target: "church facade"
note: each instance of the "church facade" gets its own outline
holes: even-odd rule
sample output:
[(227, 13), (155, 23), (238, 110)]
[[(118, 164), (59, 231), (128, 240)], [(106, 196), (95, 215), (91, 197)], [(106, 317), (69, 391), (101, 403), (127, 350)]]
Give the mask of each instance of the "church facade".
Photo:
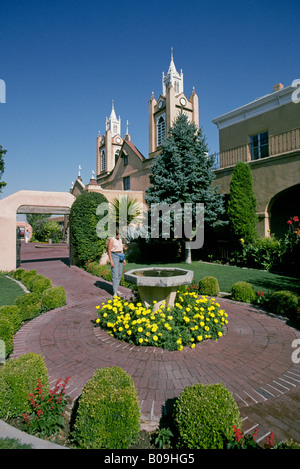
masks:
[(168, 72), (162, 76), (162, 94), (156, 99), (153, 92), (148, 104), (149, 114), (149, 154), (145, 158), (131, 140), (127, 122), (125, 136), (121, 137), (121, 117), (117, 118), (113, 103), (110, 117), (106, 119), (106, 130), (102, 137), (99, 132), (96, 142), (96, 183), (106, 190), (131, 191), (144, 191), (149, 184), (149, 175), (154, 159), (160, 152), (162, 143), (179, 112), (185, 112), (190, 120), (199, 128), (199, 112), (198, 97), (194, 89), (189, 98), (184, 94), (183, 74), (182, 69), (179, 74), (176, 69), (172, 51)]

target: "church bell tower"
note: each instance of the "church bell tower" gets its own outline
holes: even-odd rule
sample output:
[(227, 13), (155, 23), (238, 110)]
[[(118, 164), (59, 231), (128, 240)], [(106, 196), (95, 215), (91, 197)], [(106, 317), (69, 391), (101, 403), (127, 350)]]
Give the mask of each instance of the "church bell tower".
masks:
[(149, 158), (153, 157), (160, 153), (162, 143), (167, 135), (169, 129), (173, 124), (177, 116), (181, 111), (188, 115), (189, 120), (195, 124), (199, 129), (199, 108), (198, 97), (194, 89), (189, 99), (184, 95), (183, 74), (182, 69), (179, 74), (175, 66), (173, 55), (173, 49), (171, 49), (171, 58), (169, 68), (167, 74), (162, 73), (162, 93), (156, 101), (153, 92), (149, 102)]

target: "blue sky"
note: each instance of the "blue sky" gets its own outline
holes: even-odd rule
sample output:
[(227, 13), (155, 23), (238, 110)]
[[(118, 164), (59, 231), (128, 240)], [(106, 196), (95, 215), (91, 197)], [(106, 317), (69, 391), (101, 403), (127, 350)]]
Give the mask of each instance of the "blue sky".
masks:
[(152, 1), (52, 0), (0, 0), (1, 29), (0, 34), (0, 78), (6, 82), (6, 103), (0, 103), (0, 144), (7, 150), (3, 179), (7, 184), (2, 193), (2, 198), (22, 189), (58, 191), (68, 191), (78, 172), (78, 165), (82, 166), (83, 182), (88, 182), (95, 167), (97, 134), (105, 132), (105, 120), (110, 114), (113, 99), (117, 116), (121, 116), (123, 137), (127, 118), (132, 141), (144, 156), (148, 156), (148, 102), (153, 92), (157, 99), (162, 92), (161, 77), (169, 68), (171, 46), (174, 50), (174, 61), (178, 71), (183, 70), (185, 94), (189, 97), (194, 86), (199, 97), (200, 121), (211, 152), (218, 151), (218, 132), (211, 119), (271, 92), (274, 84), (280, 82), (287, 86), (300, 77), (299, 58), (300, 0), (284, 2), (275, 0), (221, 2), (217, 0)]

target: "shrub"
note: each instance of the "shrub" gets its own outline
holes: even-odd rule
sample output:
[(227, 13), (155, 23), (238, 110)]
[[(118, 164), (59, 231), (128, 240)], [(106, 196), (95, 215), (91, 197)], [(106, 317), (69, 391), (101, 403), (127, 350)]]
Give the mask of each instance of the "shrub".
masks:
[(60, 286), (57, 287), (49, 288), (45, 290), (42, 294), (41, 301), (41, 307), (43, 311), (47, 311), (55, 309), (65, 305), (66, 303), (66, 296), (64, 288)]
[(271, 294), (268, 307), (272, 313), (285, 316), (291, 319), (297, 319), (297, 315), (298, 305), (299, 301), (297, 296), (293, 293), (287, 290), (280, 290), (282, 291), (277, 291)]
[(185, 388), (175, 403), (174, 412), (174, 419), (178, 435), (178, 448), (201, 449), (222, 449), (227, 441), (230, 441), (233, 437), (233, 426), (241, 426), (241, 420), (238, 408), (230, 392), (220, 384), (207, 385), (203, 384), (196, 384)]
[(41, 302), (40, 295), (36, 293), (32, 292), (33, 293), (26, 293), (18, 297), (15, 301), (15, 305), (16, 305), (20, 308), (22, 320), (29, 320), (34, 318), (39, 315), (42, 309), (41, 308)]
[(22, 321), (21, 313), (19, 307), (16, 305), (5, 305), (0, 307), (0, 319), (5, 318), (9, 320), (13, 327), (14, 333), (20, 328)]
[(0, 316), (0, 339), (4, 341), (5, 345), (5, 355), (8, 356), (13, 350), (13, 345), (14, 327), (10, 320), (6, 317), (2, 318)]
[(82, 391), (79, 401), (75, 419), (74, 434), (75, 440), (80, 448), (93, 449), (127, 449), (136, 438), (139, 432), (139, 426), (140, 413), (138, 396), (131, 376), (125, 371), (118, 367), (103, 368), (96, 371), (93, 376), (85, 385)]
[(20, 268), (16, 270), (15, 270), (12, 275), (13, 278), (19, 281), (22, 281), (22, 278), (26, 271), (24, 270), (26, 269)]
[(199, 281), (199, 294), (211, 296), (216, 296), (218, 295), (220, 290), (219, 286), (218, 281), (215, 277), (210, 276), (206, 276)]
[(28, 286), (32, 280), (33, 278), (33, 277), (37, 276), (37, 271), (33, 269), (28, 271), (27, 270), (24, 274), (23, 272), (22, 278), (21, 280), (24, 285), (29, 289)]
[(48, 374), (46, 366), (42, 357), (39, 355), (33, 353), (29, 353), (8, 361), (0, 368), (0, 418), (6, 420), (13, 417), (18, 417), (24, 412), (29, 412), (30, 410), (28, 398), (28, 394), (33, 392), (39, 379), (44, 385), (49, 386), (48, 381)]
[(38, 293), (39, 294), (41, 293), (48, 288), (52, 288), (52, 283), (50, 279), (42, 275), (37, 275), (33, 277), (32, 277), (30, 281), (28, 282), (28, 286), (27, 288), (32, 292)]
[(72, 243), (75, 255), (78, 259), (80, 265), (84, 265), (88, 260), (92, 261), (99, 260), (106, 246), (106, 240), (98, 237), (96, 229), (97, 225), (101, 219), (101, 216), (96, 214), (97, 207), (102, 203), (107, 203), (107, 199), (100, 193), (84, 192), (76, 198), (71, 208), (70, 217), (70, 223), (72, 234)]
[(254, 302), (256, 299), (256, 295), (253, 287), (250, 283), (243, 281), (239, 281), (232, 285), (231, 292), (231, 298), (236, 301), (238, 301), (250, 303)]

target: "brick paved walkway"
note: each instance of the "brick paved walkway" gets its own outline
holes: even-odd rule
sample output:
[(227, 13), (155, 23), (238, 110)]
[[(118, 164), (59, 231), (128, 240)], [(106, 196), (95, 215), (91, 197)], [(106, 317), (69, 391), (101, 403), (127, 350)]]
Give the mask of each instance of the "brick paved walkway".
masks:
[[(71, 377), (68, 393), (74, 399), (80, 394), (83, 386), (98, 367), (118, 365), (131, 374), (139, 395), (143, 420), (157, 422), (161, 414), (163, 404), (169, 399), (178, 396), (185, 386), (197, 383), (223, 383), (233, 394), (243, 416), (243, 431), (250, 431), (255, 426), (259, 428), (258, 438), (263, 440), (270, 432), (274, 431), (276, 440), (291, 439), (300, 442), (300, 425), (299, 421), (300, 401), (300, 364), (293, 364), (291, 356), (293, 351), (292, 344), (295, 339), (300, 338), (300, 332), (286, 324), (285, 320), (267, 314), (255, 307), (219, 298), (219, 302), (229, 315), (228, 332), (217, 342), (206, 341), (193, 349), (187, 348), (180, 352), (171, 352), (153, 347), (136, 347), (113, 339), (105, 332), (93, 327), (93, 321), (97, 316), (95, 307), (112, 294), (110, 284), (75, 267), (67, 267), (67, 249), (60, 247), (35, 248), (31, 245), (22, 245), (22, 267), (28, 270), (33, 268), (50, 278), (54, 286), (61, 285), (66, 289), (67, 305), (39, 316), (21, 328), (14, 338), (14, 357), (29, 352), (40, 353), (44, 355), (52, 384), (59, 378)], [(123, 293), (130, 295), (130, 291), (122, 287)]]

